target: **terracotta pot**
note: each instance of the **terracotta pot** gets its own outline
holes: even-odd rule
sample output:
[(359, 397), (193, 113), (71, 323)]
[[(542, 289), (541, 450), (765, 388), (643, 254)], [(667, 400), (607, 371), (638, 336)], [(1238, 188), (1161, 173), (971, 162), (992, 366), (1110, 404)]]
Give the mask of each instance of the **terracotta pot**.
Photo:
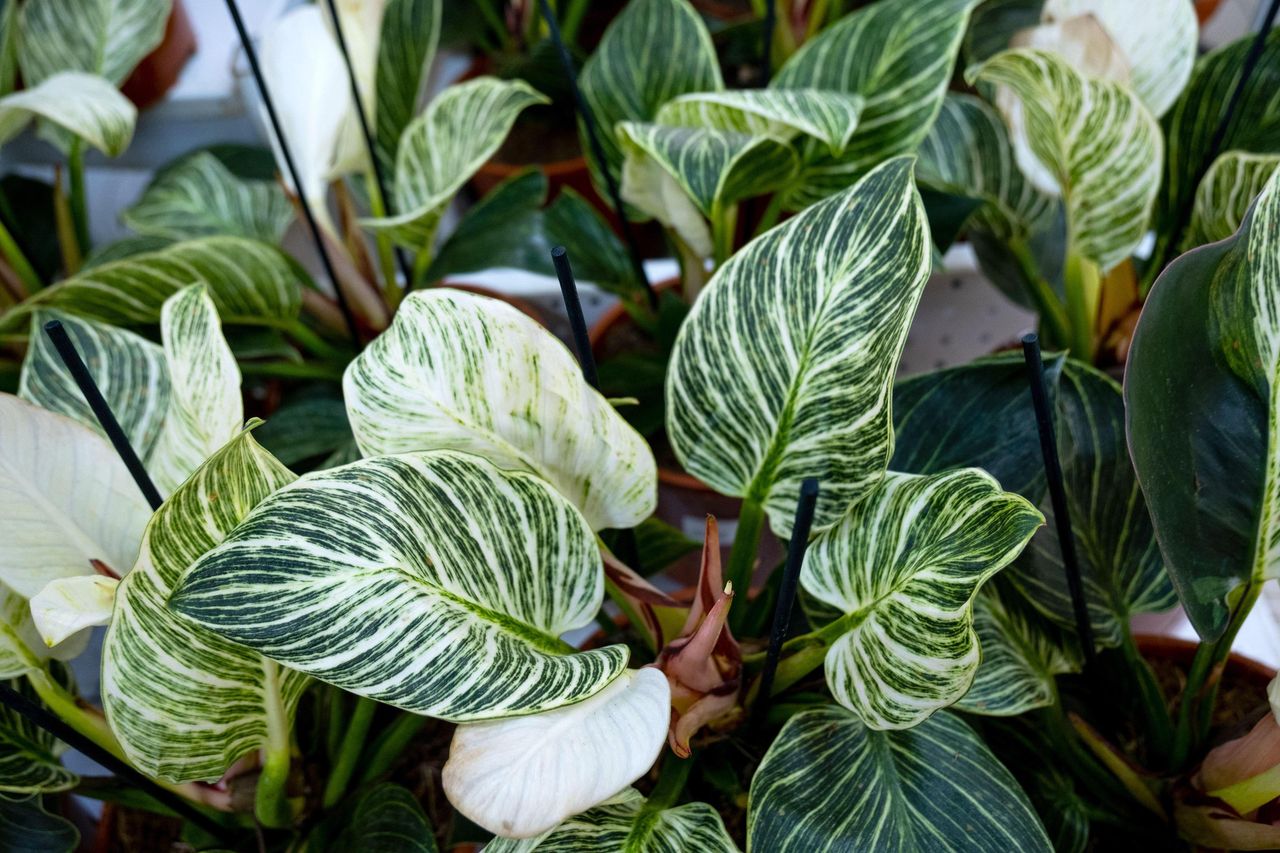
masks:
[[(1198, 644), (1192, 641), (1165, 635), (1137, 634), (1134, 638), (1140, 652), (1144, 658), (1168, 660), (1182, 666), (1189, 667), (1196, 652)], [(1228, 658), (1223, 678), (1237, 679), (1258, 686), (1264, 690), (1276, 674), (1276, 670), (1262, 663), (1232, 651)]]
[[(723, 558), (727, 561), (742, 503), (741, 499), (721, 495), (697, 478), (679, 468), (659, 464), (658, 472), (658, 505), (655, 514), (659, 519), (679, 529), (692, 539), (701, 541), (707, 514), (714, 515), (720, 523)], [(619, 351), (610, 346), (611, 338), (634, 323), (619, 302), (608, 310), (588, 332), (593, 354), (599, 362)], [(755, 583), (762, 582), (785, 553), (781, 543), (766, 527), (759, 548)], [(664, 573), (684, 585), (697, 583), (700, 555), (695, 552), (681, 559)], [(670, 278), (654, 284), (654, 290), (660, 294), (679, 287), (679, 278)]]
[(1198, 21), (1202, 26), (1211, 19), (1221, 4), (1223, 0), (1195, 0), (1195, 10), (1197, 15)]
[(191, 23), (182, 0), (174, 0), (162, 42), (155, 50), (142, 60), (122, 86), (122, 91), (140, 110), (156, 103), (175, 85), (187, 60), (196, 53), (197, 43)]

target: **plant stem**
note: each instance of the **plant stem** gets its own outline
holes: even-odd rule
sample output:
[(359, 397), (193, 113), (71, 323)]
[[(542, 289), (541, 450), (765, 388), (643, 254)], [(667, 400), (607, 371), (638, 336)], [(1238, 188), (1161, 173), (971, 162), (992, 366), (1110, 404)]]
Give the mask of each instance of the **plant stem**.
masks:
[[(748, 600), (765, 514), (763, 504), (748, 496), (743, 501), (731, 550), (726, 575), (727, 580), (744, 603)], [(731, 611), (730, 620), (736, 631), (746, 614), (746, 606)]]
[(44, 668), (27, 671), (27, 679), (40, 699), (52, 712), (78, 732), (122, 760), (127, 760), (122, 748), (111, 731), (104, 716), (80, 705), (75, 696), (55, 681)]
[(338, 758), (332, 769), (324, 791), (322, 803), (325, 808), (331, 808), (339, 802), (346, 790), (365, 742), (366, 737), (378, 704), (375, 700), (364, 697), (358, 697), (339, 751)]
[(292, 822), (292, 813), (287, 794), (287, 785), (291, 767), (291, 743), (288, 717), (281, 700), (279, 683), (280, 679), (279, 667), (267, 660), (264, 665), (264, 687), (263, 694), (267, 699), (265, 707), (267, 720), (267, 741), (264, 747), (264, 757), (255, 795), (255, 815), (260, 823), (266, 826), (276, 828), (288, 827)]
[(693, 759), (682, 759), (672, 753), (667, 753), (659, 773), (659, 778), (646, 803), (645, 811), (659, 811), (675, 804), (683, 791), (693, 763)]
[(1122, 625), (1121, 651), (1133, 682), (1137, 688), (1145, 721), (1146, 738), (1151, 764), (1160, 766), (1164, 764), (1173, 745), (1174, 735), (1173, 721), (1164, 695), (1150, 666), (1139, 652), (1126, 620)]
[(63, 265), (63, 271), (68, 276), (73, 276), (79, 271), (83, 260), (80, 243), (76, 235), (76, 229), (68, 200), (62, 189), (61, 166), (55, 170), (55, 184), (53, 194), (53, 202), (56, 228)]
[(783, 198), (783, 193), (780, 191), (773, 194), (755, 231), (755, 236), (758, 236), (768, 230), (775, 226), (782, 212)]
[[(398, 304), (400, 288), (398, 284), (393, 247), (389, 236), (385, 232), (375, 231), (374, 236), (384, 281), (383, 297), (389, 306)], [(371, 215), (379, 219), (386, 217), (386, 207), (379, 183), (371, 167), (364, 175), (366, 190), (369, 200)]]
[(1057, 346), (1064, 346), (1069, 342), (1068, 324), (1065, 311), (1060, 301), (1050, 285), (1041, 274), (1028, 246), (1020, 239), (1010, 240), (1009, 247), (1019, 268), (1030, 287), (1029, 294), (1036, 305), (1037, 312), (1047, 327), (1053, 344)]
[(1097, 265), (1072, 250), (1068, 250), (1064, 280), (1067, 302), (1067, 312), (1070, 336), (1068, 340), (1072, 357), (1092, 364), (1094, 354), (1094, 324), (1101, 283), (1100, 274)]
[(18, 276), (27, 291), (26, 296), (41, 289), (43, 285), (38, 275), (3, 222), (0, 220), (0, 251)]
[(403, 712), (379, 735), (366, 753), (368, 757), (364, 762), (364, 768), (357, 783), (363, 785), (377, 778), (390, 769), (402, 755), (404, 750), (430, 720), (429, 717)]
[(736, 235), (739, 205), (731, 205), (726, 208), (717, 205), (713, 211), (711, 222), (713, 235), (713, 259), (716, 270), (733, 254), (734, 239)]
[(561, 32), (564, 42), (571, 47), (576, 45), (581, 23), (589, 4), (589, 0), (569, 0), (566, 11), (561, 15)]
[(78, 244), (82, 253), (88, 253), (90, 244), (85, 181), (84, 144), (77, 136), (71, 143), (68, 156), (70, 199), (71, 208)]

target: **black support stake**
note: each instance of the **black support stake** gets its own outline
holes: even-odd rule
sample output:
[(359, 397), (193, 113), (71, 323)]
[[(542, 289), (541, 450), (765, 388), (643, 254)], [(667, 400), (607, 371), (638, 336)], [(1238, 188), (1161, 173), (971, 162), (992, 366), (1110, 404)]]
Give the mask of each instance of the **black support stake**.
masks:
[(819, 481), (815, 478), (807, 478), (802, 482), (784, 570), (775, 607), (766, 659), (760, 678), (759, 687), (751, 713), (750, 729), (757, 728), (764, 719), (770, 700), (776, 672), (783, 644), (787, 638), (798, 585), (798, 581), (807, 547), (819, 491)]
[(106, 435), (153, 510), (158, 510), (163, 500), (95, 382), (61, 322), (55, 319), (45, 324), (44, 329)]
[(761, 62), (761, 86), (767, 86), (771, 78), (772, 68), (772, 45), (777, 24), (776, 5), (776, 0), (765, 0), (765, 12), (763, 18), (763, 28)]
[(0, 682), (0, 702), (18, 712), (33, 724), (66, 743), (121, 778), (135, 785), (157, 801), (212, 836), (224, 841), (229, 839), (227, 828), (200, 811), (183, 798), (162, 787), (110, 752), (76, 730), (38, 703), (21, 694), (6, 682)]
[(1028, 333), (1021, 340), (1039, 436), (1048, 487), (1055, 518), (1055, 524), (1079, 639), (1087, 665), (1092, 665), (1096, 658), (1095, 644), (1079, 565), (1062, 470), (1057, 448), (1054, 424), (1046, 387), (1038, 335)]
[(542, 13), (547, 23), (551, 38), (556, 49), (572, 92), (575, 107), (586, 132), (590, 149), (604, 179), (610, 199), (621, 226), (623, 237), (628, 249), (634, 273), (639, 281), (644, 285), (650, 307), (657, 310), (658, 299), (645, 271), (639, 247), (630, 223), (625, 214), (625, 208), (617, 181), (609, 169), (594, 117), (579, 87), (573, 61), (562, 37), (557, 19), (547, 0), (539, 0)]
[[(362, 135), (370, 161), (376, 186), (381, 197), (387, 214), (394, 215), (393, 203), (382, 170), (372, 130), (369, 126), (363, 98), (356, 73), (349, 53), (339, 13), (336, 7), (336, 0), (326, 0), (333, 23), (337, 43), (343, 58), (347, 73), (351, 93), (356, 110)], [(412, 268), (400, 245), (393, 245), (393, 253), (402, 276), (405, 280), (405, 291), (412, 289), (413, 283)]]
[(560, 285), (563, 299), (584, 379), (594, 389), (599, 390), (598, 375), (578, 291), (566, 249), (562, 246), (556, 246), (550, 252)]
[(343, 317), (354, 347), (359, 350), (360, 341), (355, 320), (331, 259), (320, 228), (310, 204), (304, 192), (298, 171), (259, 63), (257, 54), (243, 21), (236, 0), (226, 0), (226, 4), (244, 51), (288, 171), (296, 191), (299, 203), (325, 272), (333, 285), (339, 309)]

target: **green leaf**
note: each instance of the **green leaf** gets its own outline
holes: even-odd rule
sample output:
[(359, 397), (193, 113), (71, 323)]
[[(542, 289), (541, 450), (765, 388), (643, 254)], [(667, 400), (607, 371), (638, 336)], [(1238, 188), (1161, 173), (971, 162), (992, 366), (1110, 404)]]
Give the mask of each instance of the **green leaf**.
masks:
[[(75, 786), (79, 781), (77, 775), (65, 768), (58, 757), (65, 747), (46, 731), (32, 723), (20, 713), (6, 706), (0, 706), (0, 795), (65, 791)], [(33, 702), (39, 702), (38, 696), (25, 680), (7, 682), (9, 686)], [(5, 798), (0, 796), (0, 808)]]
[(786, 140), (802, 133), (825, 143), (832, 155), (837, 156), (847, 147), (858, 125), (865, 102), (862, 96), (818, 89), (766, 89), (695, 93), (678, 97), (662, 107), (655, 118), (659, 124), (709, 128), (755, 136), (768, 136)]
[[(546, 176), (538, 169), (530, 168), (504, 181), (484, 196), (464, 214), (457, 226), (435, 253), (425, 277), (427, 281), (439, 281), (456, 274), (502, 267), (531, 270), (550, 274), (554, 272), (549, 257), (551, 245), (544, 234), (542, 208), (546, 198), (548, 186)], [(577, 255), (575, 251), (574, 273), (578, 273)], [(577, 248), (578, 237), (570, 244)]]
[(528, 838), (544, 834), (575, 815), (599, 805), (648, 772), (666, 742), (671, 716), (671, 693), (664, 673), (651, 667), (624, 672), (600, 692), (582, 702), (554, 710), (512, 719), (462, 724), (456, 729), (443, 772), (443, 788), (454, 808), (476, 824), (503, 837)]
[(645, 298), (643, 285), (639, 282), (625, 246), (609, 224), (591, 203), (569, 187), (562, 187), (559, 194), (545, 212), (544, 226), (548, 243), (553, 246), (564, 245), (574, 247), (571, 256), (575, 275), (582, 281), (589, 281), (609, 293), (638, 301)]
[(420, 804), (406, 788), (390, 783), (381, 783), (361, 794), (344, 828), (330, 844), (327, 839), (320, 839), (319, 849), (331, 853), (347, 853), (358, 850), (364, 853), (436, 853), (437, 847), (432, 827)]
[(982, 658), (970, 690), (953, 706), (958, 710), (981, 715), (1014, 716), (1037, 708), (1052, 706), (1057, 700), (1056, 675), (1077, 672), (1081, 669), (1080, 654), (1062, 636), (1022, 610), (1025, 606), (990, 584), (977, 597), (974, 604), (974, 626), (982, 652)]
[(78, 71), (101, 75), (114, 86), (120, 85), (142, 59), (161, 43), (172, 5), (171, 0), (25, 0), (20, 15), (19, 60), (23, 77), (29, 85), (37, 84), (62, 71)]
[(86, 257), (80, 269), (81, 273), (102, 266), (139, 255), (156, 252), (171, 247), (173, 240), (151, 236), (128, 236), (113, 242), (99, 245)]
[(923, 209), (912, 182), (910, 158), (898, 158), (878, 168), (849, 190), (807, 210), (751, 242), (718, 269), (681, 328), (671, 360), (667, 382), (667, 434), (684, 469), (724, 494), (739, 496), (766, 506), (774, 532), (788, 536), (802, 478), (818, 476), (823, 484), (814, 522), (817, 530), (831, 525), (882, 478), (891, 450), (889, 398), (892, 377), (917, 303), (930, 269), (929, 236)]
[(0, 98), (0, 143), (13, 139), (33, 118), (50, 122), (80, 138), (110, 157), (118, 156), (127, 148), (132, 138), (137, 115), (136, 108), (107, 81), (94, 75), (75, 72), (63, 72), (49, 78), (38, 85)]
[(627, 853), (665, 853), (669, 851), (695, 850), (701, 853), (736, 853), (737, 849), (716, 810), (708, 804), (699, 802), (666, 809), (650, 803), (635, 788), (626, 788), (613, 799), (590, 810), (570, 818), (551, 831), (535, 838), (520, 840), (496, 838), (485, 847), (491, 853), (586, 853), (605, 850)]
[(293, 217), (293, 208), (280, 186), (274, 182), (245, 181), (235, 176), (211, 153), (204, 151), (186, 157), (157, 176), (143, 193), (142, 198), (121, 214), (124, 224), (140, 234), (178, 240), (208, 236), (227, 235), (255, 239), (274, 244), (279, 243)]
[(963, 64), (967, 66), (979, 63), (1009, 48), (1012, 37), (1020, 31), (1040, 24), (1044, 0), (984, 0), (974, 9), (962, 46)]
[(639, 555), (639, 565), (634, 568), (647, 576), (657, 573), (685, 555), (701, 550), (703, 544), (687, 536), (680, 530), (654, 516), (642, 522), (635, 529), (636, 548)]
[(1227, 151), (1215, 160), (1197, 189), (1191, 220), (1182, 248), (1187, 249), (1228, 238), (1239, 229), (1254, 199), (1260, 194), (1270, 177), (1280, 166), (1280, 154), (1254, 154), (1238, 151)]
[(402, 135), (418, 111), (419, 104), (436, 51), (441, 26), (441, 0), (388, 0), (382, 19), (375, 76), (376, 104), (375, 108), (377, 149), (387, 177), (393, 179), (396, 156)]
[(926, 136), (946, 92), (969, 13), (978, 0), (882, 0), (845, 17), (810, 40), (790, 58), (770, 83), (770, 89), (805, 90), (815, 89), (864, 97), (865, 101), (857, 128), (840, 155), (833, 155), (824, 141), (805, 140), (801, 147), (801, 177), (787, 191), (787, 207), (795, 211), (846, 188), (878, 164), (893, 157), (913, 152)]
[(306, 477), (266, 499), (220, 546), (194, 563), (169, 601), (175, 611), (279, 662), (354, 692), (407, 710), (460, 722), (529, 714), (581, 701), (600, 691), (624, 670), (629, 655), (624, 645), (577, 654), (557, 637), (592, 621), (603, 599), (603, 579), (594, 535), (573, 506), (542, 481), (525, 473), (503, 472), (474, 456), (449, 451), (377, 457)]
[(631, 122), (621, 122), (616, 131), (626, 156), (622, 168), (621, 191), (625, 201), (678, 232), (685, 243), (704, 256), (712, 254), (711, 232), (701, 217), (716, 218), (730, 205), (748, 197), (767, 193), (789, 182), (798, 167), (795, 155), (788, 145), (771, 137), (714, 129)]
[(16, 0), (5, 0), (0, 9), (0, 96), (8, 94), (14, 90), (17, 82), (18, 18), (20, 7)]
[(61, 253), (56, 232), (56, 217), (54, 209), (54, 188), (49, 182), (11, 173), (0, 177), (0, 218), (31, 264), (42, 282), (51, 282), (57, 276), (62, 264)]
[[(652, 122), (663, 105), (680, 95), (694, 92), (717, 91), (724, 89), (714, 45), (697, 11), (685, 0), (631, 0), (610, 24), (594, 54), (583, 65), (577, 81), (597, 127), (608, 170), (620, 181), (624, 152), (613, 130), (621, 121)], [(586, 141), (586, 129), (579, 120), (580, 134), (597, 187), (603, 187), (602, 169)]]
[(1194, 627), (1205, 640), (1216, 640), (1225, 629), (1238, 588), (1279, 576), (1280, 508), (1275, 504), (1280, 462), (1274, 437), (1280, 428), (1279, 395), (1275, 393), (1280, 362), (1280, 322), (1274, 297), (1280, 282), (1277, 266), (1277, 223), (1280, 219), (1280, 172), (1274, 173), (1235, 237), (1188, 252), (1168, 267), (1150, 292), (1134, 336), (1126, 378), (1125, 397), (1129, 446), (1171, 579)]
[(366, 226), (376, 231), (389, 233), (394, 239), (414, 249), (429, 250), (441, 218), (450, 201), (480, 167), (497, 152), (522, 110), (532, 105), (548, 103), (545, 97), (523, 82), (483, 77), (446, 88), (406, 129), (399, 143), (393, 188), (396, 216), (364, 221)]
[(100, 561), (121, 575), (133, 565), (150, 509), (120, 459), (105, 439), (67, 417), (42, 410), (11, 395), (0, 394), (0, 507), (0, 581), (25, 598), (37, 594), (50, 579), (92, 573), (92, 560)]
[(39, 797), (35, 796), (25, 799), (13, 799), (0, 795), (0, 839), (4, 839), (4, 853), (72, 853), (79, 845), (80, 835), (74, 824), (68, 820), (45, 810)]
[(291, 466), (328, 455), (352, 442), (353, 438), (340, 392), (324, 390), (287, 400), (255, 434), (256, 439), (283, 464)]
[(971, 608), (979, 587), (1014, 559), (1044, 520), (1031, 504), (1017, 495), (1002, 492), (994, 479), (976, 468), (929, 476), (891, 473), (834, 527), (813, 539), (799, 579), (805, 591), (844, 614), (821, 631), (830, 645), (825, 657), (826, 681), (835, 698), (873, 729), (900, 729), (919, 724), (937, 710), (958, 701), (968, 690), (979, 665), (980, 651)]
[(1158, 124), (1134, 93), (1118, 83), (1084, 77), (1055, 54), (1041, 50), (1022, 49), (1003, 52), (967, 74), (970, 81), (998, 86), (997, 103), (1010, 127), (1015, 156), (1025, 176), (1042, 191), (1061, 196), (1066, 206), (1069, 242), (1074, 250), (1106, 271), (1129, 256), (1145, 234), (1158, 187), (1164, 145)]
[(899, 732), (878, 732), (868, 729), (852, 714), (836, 706), (803, 711), (790, 719), (771, 747), (752, 780), (748, 818), (748, 850), (763, 853), (824, 850), (967, 851), (1048, 851), (1052, 849), (1036, 814), (1016, 781), (961, 718), (943, 712), (914, 728)]
[(176, 781), (217, 781), (235, 760), (267, 745), (272, 738), (287, 737), (289, 722), (308, 679), (171, 612), (166, 603), (183, 573), (200, 557), (215, 547), (266, 497), (297, 478), (259, 446), (246, 429), (215, 454), (167, 500), (148, 525), (138, 563), (121, 583), (103, 649), (102, 696), (111, 727), (132, 764), (148, 774)]
[(343, 379), (349, 419), (361, 451), (367, 456), (430, 449), (452, 449), (476, 454), (501, 467), (538, 474), (578, 507), (593, 529), (634, 526), (652, 514), (656, 501), (656, 463), (648, 446), (603, 397), (586, 384), (575, 358), (559, 340), (525, 315), (499, 300), (440, 289), (414, 293), (403, 302), (391, 327), (350, 364)]
[(90, 269), (41, 291), (0, 318), (0, 330), (13, 330), (32, 311), (42, 307), (54, 307), (82, 317), (117, 325), (147, 325), (159, 322), (164, 301), (187, 285), (204, 282), (225, 324), (271, 325), (297, 318), (301, 305), (301, 286), (297, 273), (283, 253), (267, 244), (235, 237), (212, 237), (183, 242), (156, 252), (138, 255)]

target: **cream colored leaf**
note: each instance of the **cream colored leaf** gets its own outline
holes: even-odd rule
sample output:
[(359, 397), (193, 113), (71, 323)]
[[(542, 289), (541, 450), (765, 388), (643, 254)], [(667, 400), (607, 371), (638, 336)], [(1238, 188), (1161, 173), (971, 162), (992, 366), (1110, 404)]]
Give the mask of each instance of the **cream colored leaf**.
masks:
[(87, 628), (106, 625), (110, 620), (119, 581), (114, 578), (93, 574), (51, 580), (30, 602), (31, 614), (41, 639), (51, 648)]

